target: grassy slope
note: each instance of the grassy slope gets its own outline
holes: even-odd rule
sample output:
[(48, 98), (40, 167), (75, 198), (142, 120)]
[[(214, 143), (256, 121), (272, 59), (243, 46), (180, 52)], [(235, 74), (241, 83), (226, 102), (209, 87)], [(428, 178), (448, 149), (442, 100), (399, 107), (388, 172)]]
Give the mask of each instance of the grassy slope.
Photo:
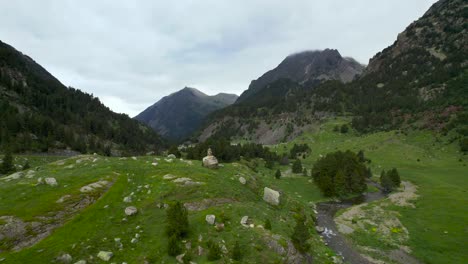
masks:
[(319, 133), (315, 134), (305, 134), (293, 142), (275, 147), (279, 151), (290, 148), (293, 143), (308, 143), (312, 149), (312, 155), (306, 158), (303, 163), (310, 168), (319, 156), (335, 150), (343, 150), (350, 149), (355, 151), (364, 150), (366, 156), (372, 160), (371, 164), (372, 170), (375, 176), (379, 175), (382, 169), (390, 169), (394, 166), (398, 169), (403, 180), (409, 180), (418, 186), (419, 199), (415, 201), (416, 208), (402, 207), (391, 208), (398, 211), (401, 215), (400, 219), (404, 226), (408, 228), (410, 235), (409, 245), (413, 251), (415, 256), (426, 263), (466, 263), (468, 259), (468, 253), (465, 248), (468, 243), (468, 232), (466, 228), (468, 221), (468, 197), (465, 193), (468, 189), (468, 158), (457, 151), (458, 147), (454, 144), (450, 144), (443, 139), (438, 141), (430, 132), (411, 132), (407, 135), (399, 134), (394, 131), (373, 134), (363, 137), (359, 137), (351, 132), (345, 135), (331, 131), (335, 125), (348, 122), (344, 119), (338, 119), (323, 125)]
[[(115, 254), (111, 262), (140, 263), (145, 259), (153, 263), (175, 263), (175, 259), (166, 255), (167, 240), (164, 234), (165, 218), (165, 211), (157, 207), (157, 203), (178, 200), (185, 202), (191, 202), (209, 198), (232, 198), (234, 202), (196, 212), (189, 212), (191, 231), (189, 238), (193, 248), (200, 244), (205, 248), (205, 255), (194, 259), (198, 263), (206, 263), (206, 247), (204, 243), (210, 238), (217, 242), (224, 240), (228, 249), (232, 249), (235, 240), (239, 240), (245, 254), (244, 262), (281, 263), (281, 257), (266, 248), (264, 237), (272, 234), (267, 231), (257, 228), (244, 228), (239, 223), (242, 216), (247, 215), (253, 218), (254, 225), (263, 225), (265, 218), (272, 220), (272, 232), (286, 238), (292, 233), (294, 222), (291, 211), (296, 206), (306, 206), (308, 202), (322, 198), (315, 186), (303, 177), (278, 180), (273, 178), (274, 171), (262, 169), (256, 174), (242, 164), (228, 164), (218, 170), (211, 170), (201, 167), (199, 161), (194, 161), (192, 165), (177, 160), (171, 164), (161, 160), (157, 167), (151, 166), (152, 157), (140, 157), (136, 160), (98, 157), (98, 161), (92, 162), (93, 157), (80, 163), (75, 162), (83, 157), (74, 157), (66, 160), (65, 164), (52, 163), (41, 167), (34, 178), (0, 182), (0, 215), (16, 215), (27, 221), (51, 211), (60, 210), (62, 205), (54, 202), (65, 194), (72, 194), (72, 201), (80, 198), (79, 187), (103, 179), (114, 182), (112, 187), (95, 203), (85, 209), (57, 230), (50, 236), (34, 246), (15, 253), (0, 253), (0, 259), (5, 258), (2, 263), (42, 263), (51, 261), (61, 254), (68, 253), (73, 257), (73, 262), (84, 259), (91, 263), (101, 263), (95, 256), (101, 250), (109, 250)], [(278, 207), (269, 206), (261, 198), (264, 185), (283, 191), (282, 204)], [(314, 234), (312, 241), (315, 258), (321, 263), (331, 263), (330, 256), (334, 254), (320, 242), (318, 235)], [(179, 187), (174, 183), (161, 178), (168, 173), (182, 177), (188, 177), (207, 184), (197, 187)], [(218, 232), (205, 222), (205, 215), (214, 214), (219, 217), (222, 212), (230, 219), (224, 232)], [(55, 177), (60, 184), (56, 188), (45, 185), (34, 186), (37, 178), (46, 176)], [(128, 221), (123, 221), (125, 206), (134, 205), (140, 210), (136, 216), (127, 217)], [(122, 200), (132, 192), (136, 193), (132, 203), (126, 204)], [(118, 250), (113, 238), (121, 238), (124, 247), (122, 251)], [(130, 240), (142, 229), (141, 236), (138, 243), (131, 245)], [(247, 180), (247, 185), (240, 185), (237, 175), (243, 175)], [(198, 242), (199, 233), (203, 235), (203, 243)], [(17, 198), (13, 193), (22, 193)], [(66, 169), (70, 165), (75, 165), (70, 169)]]

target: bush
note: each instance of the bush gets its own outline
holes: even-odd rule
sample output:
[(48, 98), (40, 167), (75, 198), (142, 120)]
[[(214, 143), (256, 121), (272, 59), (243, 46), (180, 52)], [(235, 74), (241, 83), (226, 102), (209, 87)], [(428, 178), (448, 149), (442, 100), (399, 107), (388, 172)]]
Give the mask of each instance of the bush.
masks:
[(266, 219), (264, 225), (265, 225), (264, 228), (268, 230), (271, 230), (272, 229), (271, 222), (269, 219)]
[(180, 254), (182, 250), (180, 245), (179, 238), (175, 235), (171, 235), (169, 238), (168, 243), (168, 247), (167, 249), (168, 255), (172, 256), (176, 256)]
[(189, 229), (188, 216), (187, 209), (178, 201), (172, 204), (171, 204), (167, 211), (167, 219), (166, 234), (170, 237), (174, 235), (175, 237), (180, 238), (187, 236)]
[(304, 177), (305, 175), (307, 177), (308, 176), (308, 172), (306, 168), (303, 168), (303, 172), (302, 172)]
[(340, 129), (340, 132), (343, 133), (343, 134), (348, 132), (349, 130), (349, 129), (348, 125), (344, 124), (343, 124)]
[(275, 178), (277, 179), (280, 179), (281, 177), (281, 172), (278, 168), (275, 174)]
[(26, 160), (25, 164), (23, 166), (23, 170), (30, 169), (30, 165), (28, 160)]
[(15, 171), (15, 168), (13, 162), (13, 157), (10, 151), (8, 150), (7, 150), (3, 158), (3, 162), (0, 167), (0, 173), (3, 174), (9, 174)]
[(299, 252), (304, 253), (309, 250), (310, 246), (310, 244), (306, 241), (310, 238), (310, 234), (308, 229), (306, 225), (305, 224), (306, 218), (305, 216), (301, 214), (300, 216), (296, 218), (296, 225), (294, 228), (293, 235), (292, 233), (291, 239), (295, 247)]
[(292, 169), (293, 174), (294, 173), (301, 173), (302, 171), (302, 164), (300, 160), (298, 159), (297, 158), (293, 164)]
[(234, 247), (232, 251), (232, 259), (236, 261), (240, 261), (242, 258), (242, 252), (240, 248), (239, 242), (237, 241), (236, 240)]
[(207, 260), (212, 261), (219, 260), (221, 257), (221, 250), (218, 244), (210, 240), (207, 244), (209, 252), (208, 250)]

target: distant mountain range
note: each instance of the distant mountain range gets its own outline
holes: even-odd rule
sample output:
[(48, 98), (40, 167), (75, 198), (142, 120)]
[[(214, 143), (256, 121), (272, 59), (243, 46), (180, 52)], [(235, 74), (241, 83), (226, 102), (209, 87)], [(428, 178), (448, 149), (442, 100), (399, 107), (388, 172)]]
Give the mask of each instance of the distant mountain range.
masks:
[(181, 90), (163, 98), (136, 116), (135, 119), (147, 124), (162, 136), (172, 140), (182, 140), (189, 136), (198, 129), (206, 116), (214, 111), (225, 107), (232, 104), (237, 100), (238, 95), (222, 93), (212, 96), (207, 95), (194, 88), (186, 87)]
[(196, 135), (199, 140), (203, 141), (211, 137), (223, 137), (269, 144), (290, 140), (305, 131), (317, 128), (322, 119), (345, 114), (353, 116), (352, 127), (362, 133), (383, 130), (403, 128), (427, 128), (439, 131), (458, 131), (458, 137), (468, 136), (466, 124), (468, 115), (467, 109), (468, 105), (468, 42), (466, 1), (458, 0), (441, 0), (434, 4), (421, 18), (410, 25), (400, 34), (392, 45), (375, 55), (366, 68), (350, 58), (344, 58), (335, 50), (303, 52), (289, 56), (274, 69), (266, 73), (252, 83), (235, 104), (210, 114), (208, 120)]

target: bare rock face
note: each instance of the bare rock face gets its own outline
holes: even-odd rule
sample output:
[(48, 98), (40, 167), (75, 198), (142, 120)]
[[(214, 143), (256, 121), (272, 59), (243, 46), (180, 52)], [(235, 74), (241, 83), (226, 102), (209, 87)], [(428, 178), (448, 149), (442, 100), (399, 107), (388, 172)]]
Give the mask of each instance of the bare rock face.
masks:
[(264, 193), (263, 200), (272, 205), (279, 205), (280, 201), (280, 194), (279, 192), (274, 190), (267, 187), (264, 188)]
[(213, 156), (211, 149), (210, 147), (207, 152), (207, 156), (203, 158), (203, 166), (209, 168), (218, 168), (218, 161), (215, 156)]

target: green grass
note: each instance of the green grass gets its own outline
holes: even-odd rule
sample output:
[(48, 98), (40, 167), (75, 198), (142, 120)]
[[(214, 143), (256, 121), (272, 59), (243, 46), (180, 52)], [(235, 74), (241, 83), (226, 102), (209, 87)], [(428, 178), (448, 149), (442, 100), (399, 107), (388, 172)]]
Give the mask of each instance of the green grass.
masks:
[[(465, 247), (468, 243), (468, 230), (465, 225), (468, 221), (468, 197), (466, 193), (468, 189), (468, 158), (458, 151), (458, 146), (448, 142), (446, 138), (438, 139), (431, 132), (411, 131), (406, 135), (394, 131), (377, 133), (361, 136), (352, 131), (346, 134), (337, 133), (332, 131), (334, 126), (349, 121), (346, 119), (339, 119), (323, 124), (318, 133), (307, 133), (290, 143), (271, 147), (279, 151), (285, 151), (290, 149), (294, 143), (308, 143), (313, 152), (302, 162), (310, 167), (320, 156), (332, 151), (349, 149), (355, 151), (364, 150), (366, 157), (371, 159), (370, 166), (375, 177), (379, 176), (382, 169), (388, 170), (394, 167), (398, 169), (403, 180), (408, 180), (417, 185), (419, 198), (414, 202), (417, 208), (399, 207), (390, 208), (401, 214), (400, 220), (409, 231), (410, 237), (408, 244), (416, 257), (425, 263), (466, 263), (468, 259), (468, 252)], [(361, 241), (364, 245), (376, 246), (374, 239), (370, 239), (368, 243)]]
[[(194, 261), (198, 263), (206, 263), (206, 240), (211, 239), (217, 242), (224, 240), (227, 248), (231, 250), (235, 242), (239, 241), (245, 255), (243, 262), (281, 263), (281, 257), (267, 248), (266, 244), (272, 234), (277, 234), (285, 239), (289, 238), (294, 225), (293, 210), (298, 207), (306, 208), (308, 202), (312, 202), (323, 198), (315, 187), (307, 178), (277, 179), (273, 178), (274, 171), (261, 168), (258, 174), (241, 164), (227, 164), (217, 170), (202, 168), (197, 160), (191, 165), (177, 160), (170, 164), (161, 159), (155, 168), (151, 163), (154, 157), (138, 157), (138, 160), (98, 157), (99, 161), (91, 162), (96, 157), (90, 156), (88, 160), (79, 163), (75, 162), (83, 157), (69, 158), (62, 166), (55, 163), (43, 165), (32, 179), (23, 178), (6, 182), (0, 181), (0, 215), (13, 215), (27, 221), (38, 221), (38, 217), (65, 209), (70, 203), (58, 204), (54, 201), (69, 193), (75, 202), (83, 196), (78, 190), (84, 185), (104, 179), (114, 183), (109, 190), (95, 193), (101, 197), (93, 204), (79, 212), (51, 235), (32, 247), (16, 252), (0, 252), (0, 259), (5, 258), (2, 263), (41, 263), (53, 261), (57, 256), (68, 252), (73, 258), (73, 262), (84, 259), (91, 263), (101, 263), (95, 259), (99, 250), (109, 250), (115, 254), (111, 262), (141, 263), (146, 260), (156, 263), (175, 263), (175, 259), (167, 255), (166, 250), (167, 239), (164, 233), (165, 221), (165, 210), (159, 208), (157, 204), (177, 200), (184, 202), (191, 202), (214, 198), (231, 198), (233, 202), (210, 208), (202, 211), (189, 213), (190, 233), (188, 239), (195, 250), (198, 245), (205, 247), (205, 255), (199, 257), (194, 250)], [(321, 242), (311, 227), (314, 258), (323, 263), (331, 263), (332, 252)], [(270, 206), (262, 200), (262, 191), (265, 186), (282, 191), (281, 202), (279, 207)], [(188, 177), (195, 181), (205, 182), (204, 186), (180, 187), (170, 181), (161, 179), (166, 174), (171, 174), (181, 177)], [(218, 217), (223, 214), (228, 220), (224, 231), (219, 232), (205, 222), (206, 214), (214, 214)], [(266, 218), (272, 221), (272, 233), (259, 228), (245, 228), (240, 225), (240, 219), (247, 214), (255, 225), (263, 225)], [(35, 186), (38, 177), (55, 177), (60, 185), (54, 187), (43, 185)], [(128, 221), (123, 221), (125, 206), (135, 205), (140, 212), (135, 216), (126, 217)], [(123, 198), (133, 192), (135, 196), (131, 204), (123, 203)], [(121, 238), (124, 248), (120, 252), (113, 238)], [(142, 229), (138, 243), (133, 244), (129, 241)], [(237, 179), (241, 175), (247, 179), (247, 185), (242, 185)], [(203, 237), (203, 242), (197, 242), (200, 233)], [(93, 256), (95, 260), (90, 260), (89, 256)], [(71, 165), (75, 167), (66, 169)]]

